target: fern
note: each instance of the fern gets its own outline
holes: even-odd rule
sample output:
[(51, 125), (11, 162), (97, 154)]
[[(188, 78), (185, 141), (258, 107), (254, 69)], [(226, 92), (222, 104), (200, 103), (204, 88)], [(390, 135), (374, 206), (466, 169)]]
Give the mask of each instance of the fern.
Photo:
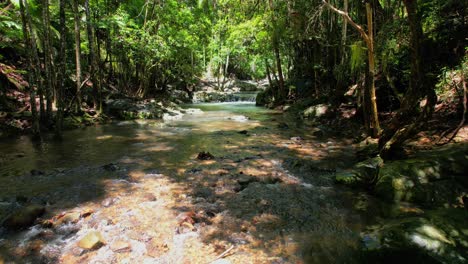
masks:
[(350, 45), (351, 51), (350, 63), (351, 71), (353, 72), (357, 72), (361, 70), (365, 64), (366, 54), (367, 48), (364, 46), (362, 41), (357, 41)]

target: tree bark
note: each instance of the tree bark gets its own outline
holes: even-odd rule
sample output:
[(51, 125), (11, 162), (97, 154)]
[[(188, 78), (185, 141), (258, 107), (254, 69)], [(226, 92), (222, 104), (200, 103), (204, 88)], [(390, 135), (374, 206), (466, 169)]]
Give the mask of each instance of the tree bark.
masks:
[(53, 57), (50, 38), (50, 25), (49, 4), (49, 0), (42, 0), (43, 8), (42, 13), (43, 17), (44, 35), (44, 57), (45, 73), (46, 77), (45, 84), (46, 100), (47, 100), (45, 121), (49, 124), (52, 119), (52, 110), (53, 92), (55, 89), (55, 82), (53, 64)]
[(76, 95), (77, 103), (76, 112), (81, 111), (81, 81), (82, 77), (81, 68), (81, 49), (80, 44), (81, 46), (80, 27), (80, 16), (78, 6), (78, 0), (74, 0), (72, 1), (72, 5), (74, 16), (74, 23), (75, 45), (75, 52), (76, 74)]
[(90, 74), (91, 80), (93, 87), (93, 99), (94, 107), (99, 114), (102, 110), (102, 103), (100, 99), (101, 86), (99, 77), (97, 73), (98, 68), (96, 54), (96, 50), (94, 41), (94, 33), (90, 14), (89, 5), (89, 0), (85, 0), (85, 7), (87, 27), (87, 31), (89, 47), (89, 58)]
[(65, 8), (66, 0), (60, 0), (59, 15), (60, 19), (59, 26), (60, 36), (59, 59), (58, 63), (60, 71), (56, 72), (58, 73), (57, 78), (58, 82), (57, 97), (57, 111), (55, 132), (57, 137), (61, 138), (62, 134), (63, 114), (65, 102), (64, 101), (65, 71), (66, 73), (66, 25)]
[[(281, 58), (279, 49), (279, 45), (278, 40), (273, 40), (273, 46), (275, 57), (278, 75), (278, 90), (276, 103), (280, 103), (287, 97), (285, 89), (284, 79), (281, 62)], [(276, 36), (273, 37), (276, 38)]]
[(375, 85), (375, 56), (373, 36), (373, 22), (372, 9), (370, 3), (366, 3), (366, 9), (368, 28), (369, 43), (368, 48), (368, 64), (369, 77), (367, 81), (365, 97), (367, 97), (367, 102), (369, 106), (369, 111), (366, 115), (369, 117), (369, 121), (368, 132), (371, 137), (376, 138), (380, 136), (381, 130), (378, 117), (378, 113), (376, 100)]
[(28, 81), (30, 92), (30, 103), (32, 118), (32, 131), (33, 135), (39, 135), (40, 131), (38, 119), (37, 114), (35, 89), (34, 90), (36, 76), (34, 59), (33, 56), (33, 46), (30, 34), (30, 24), (28, 23), (27, 14), (30, 13), (26, 11), (27, 5), (25, 6), (24, 0), (19, 1), (20, 6), (20, 10), (22, 22), (23, 37), (24, 39), (28, 62)]

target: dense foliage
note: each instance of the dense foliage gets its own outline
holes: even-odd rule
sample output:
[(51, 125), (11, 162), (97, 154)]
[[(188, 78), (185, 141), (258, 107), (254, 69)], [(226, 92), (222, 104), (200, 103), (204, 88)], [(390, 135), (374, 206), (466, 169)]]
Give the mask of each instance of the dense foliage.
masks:
[[(408, 1), (397, 0), (339, 1), (272, 0), (268, 1), (250, 0), (243, 1), (221, 0), (122, 0), (11, 0), (0, 3), (0, 59), (6, 64), (12, 64), (29, 73), (29, 91), (36, 92), (40, 102), (38, 108), (41, 124), (48, 126), (53, 123), (53, 105), (57, 106), (59, 111), (77, 112), (90, 107), (100, 112), (103, 100), (117, 93), (142, 98), (171, 95), (171, 90), (176, 89), (191, 93), (201, 78), (214, 78), (217, 82), (217, 89), (224, 90), (227, 79), (234, 78), (259, 80), (267, 77), (271, 86), (265, 101), (278, 105), (289, 99), (324, 96), (337, 105), (345, 99), (343, 94), (354, 84), (358, 84), (355, 102), (362, 111), (369, 135), (377, 137), (381, 134), (377, 112), (404, 108), (404, 114), (419, 112), (412, 107), (428, 96), (448, 70), (459, 68), (466, 52), (467, 13), (468, 5), (465, 1), (448, 0)], [(385, 142), (401, 128), (417, 120), (398, 120), (384, 135)], [(65, 19), (61, 24), (61, 10)]]

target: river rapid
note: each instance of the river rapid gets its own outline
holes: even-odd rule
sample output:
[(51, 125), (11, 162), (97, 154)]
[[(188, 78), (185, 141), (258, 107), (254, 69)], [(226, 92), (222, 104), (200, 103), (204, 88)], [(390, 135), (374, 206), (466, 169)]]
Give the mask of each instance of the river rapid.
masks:
[[(279, 112), (256, 107), (251, 103), (226, 103), (187, 105), (186, 114), (180, 119), (169, 121), (145, 120), (123, 121), (64, 132), (63, 141), (57, 141), (50, 137), (36, 143), (26, 136), (0, 142), (0, 209), (5, 211), (30, 204), (41, 204), (47, 211), (36, 222), (53, 221), (53, 225), (38, 224), (21, 231), (0, 230), (0, 262), (11, 263), (209, 263), (215, 260), (219, 263), (358, 263), (364, 242), (362, 233), (370, 224), (369, 218), (358, 205), (364, 194), (337, 186), (333, 182), (334, 172), (348, 167), (354, 163), (354, 153), (351, 139), (333, 137), (326, 132), (314, 133), (319, 130), (314, 124), (284, 116)], [(87, 250), (77, 245), (89, 232), (99, 232), (102, 242), (100, 246)], [(208, 152), (214, 157), (203, 160), (197, 159), (199, 152)], [(57, 223), (64, 216), (75, 212), (77, 217)], [(217, 259), (224, 252), (223, 260)]]

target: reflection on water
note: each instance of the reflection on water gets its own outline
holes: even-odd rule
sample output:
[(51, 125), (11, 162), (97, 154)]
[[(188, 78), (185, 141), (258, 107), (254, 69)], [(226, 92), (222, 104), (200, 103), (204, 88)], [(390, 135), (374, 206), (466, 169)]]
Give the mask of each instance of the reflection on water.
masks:
[[(20, 175), (33, 170), (49, 170), (55, 168), (66, 168), (81, 165), (92, 165), (105, 164), (113, 161), (124, 155), (134, 155), (140, 152), (153, 158), (157, 158), (158, 153), (164, 152), (165, 157), (169, 154), (173, 161), (187, 157), (190, 152), (200, 148), (217, 150), (219, 142), (213, 142), (213, 138), (205, 138), (207, 133), (222, 130), (239, 130), (248, 129), (259, 125), (259, 121), (267, 120), (269, 111), (263, 108), (255, 107), (253, 103), (244, 103), (223, 103), (188, 105), (184, 107), (203, 109), (203, 114), (185, 115), (181, 120), (164, 122), (155, 120), (123, 122), (67, 131), (63, 134), (63, 141), (54, 141), (51, 136), (47, 136), (40, 142), (34, 142), (27, 136), (0, 141), (0, 177)], [(230, 118), (240, 115), (244, 115), (250, 119), (240, 122)]]

